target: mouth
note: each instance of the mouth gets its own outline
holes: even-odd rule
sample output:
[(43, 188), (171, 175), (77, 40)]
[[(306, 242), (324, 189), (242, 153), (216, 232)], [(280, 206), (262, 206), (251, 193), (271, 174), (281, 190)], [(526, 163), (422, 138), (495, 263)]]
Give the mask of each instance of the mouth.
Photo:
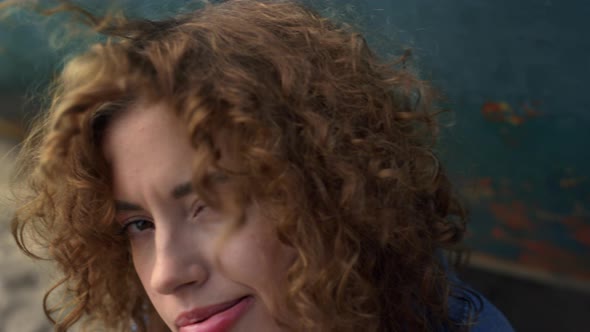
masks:
[(195, 309), (188, 312), (184, 313), (178, 317), (175, 323), (179, 332), (226, 332), (232, 327), (251, 305), (254, 301), (253, 296), (246, 296), (236, 300), (204, 308)]

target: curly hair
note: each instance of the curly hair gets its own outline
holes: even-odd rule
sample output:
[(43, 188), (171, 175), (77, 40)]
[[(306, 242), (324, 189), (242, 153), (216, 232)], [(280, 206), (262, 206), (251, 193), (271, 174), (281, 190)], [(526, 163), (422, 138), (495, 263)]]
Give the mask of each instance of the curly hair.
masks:
[[(433, 149), (437, 136), (438, 95), (428, 82), (419, 79), (409, 66), (407, 54), (391, 61), (384, 61), (371, 51), (362, 35), (346, 24), (336, 22), (292, 1), (235, 0), (207, 6), (193, 12), (161, 21), (97, 17), (80, 8), (62, 7), (80, 14), (108, 39), (69, 61), (54, 83), (52, 102), (38, 120), (22, 147), (18, 177), (27, 183), (28, 193), (20, 202), (13, 221), (13, 233), (22, 250), (37, 258), (28, 241), (43, 245), (50, 259), (55, 260), (64, 276), (45, 296), (44, 306), (57, 331), (65, 331), (78, 321), (87, 320), (114, 330), (126, 330), (132, 321), (140, 331), (149, 329), (144, 319), (151, 306), (130, 262), (126, 240), (116, 235), (110, 172), (100, 148), (102, 134), (113, 118), (138, 98), (168, 102), (186, 124), (194, 151), (194, 187), (206, 201), (217, 201), (209, 171), (212, 166), (236, 182), (240, 206), (253, 199), (271, 201), (276, 211), (273, 221), (279, 240), (295, 249), (298, 255), (288, 274), (287, 305), (300, 322), (295, 331), (431, 331), (435, 326), (454, 325), (448, 318), (447, 300), (450, 293), (450, 284), (436, 251), (455, 247), (465, 232), (465, 214)], [(234, 164), (234, 168), (220, 164), (221, 144), (227, 145)], [(63, 288), (65, 299), (50, 306), (50, 293)]]

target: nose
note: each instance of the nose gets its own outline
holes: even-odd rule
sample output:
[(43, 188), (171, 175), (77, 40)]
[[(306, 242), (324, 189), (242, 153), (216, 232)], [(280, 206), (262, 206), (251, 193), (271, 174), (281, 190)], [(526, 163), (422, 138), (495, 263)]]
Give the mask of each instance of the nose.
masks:
[(162, 229), (157, 229), (155, 236), (155, 254), (150, 286), (158, 293), (167, 295), (172, 294), (188, 287), (199, 287), (208, 279), (208, 271), (190, 232), (185, 232), (178, 230), (173, 232)]

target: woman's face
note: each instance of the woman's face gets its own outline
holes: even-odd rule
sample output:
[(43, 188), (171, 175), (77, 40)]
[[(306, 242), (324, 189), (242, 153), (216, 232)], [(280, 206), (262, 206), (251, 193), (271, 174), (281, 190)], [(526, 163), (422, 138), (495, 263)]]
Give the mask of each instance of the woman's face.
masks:
[(271, 308), (277, 308), (276, 298), (283, 286), (287, 270), (295, 256), (294, 251), (279, 242), (269, 221), (261, 216), (261, 210), (255, 205), (248, 207), (246, 223), (231, 235), (220, 248), (216, 246), (231, 219), (225, 213), (208, 208), (191, 189), (190, 182), (193, 151), (189, 144), (184, 125), (167, 106), (160, 104), (153, 105), (137, 104), (128, 109), (108, 127), (103, 145), (103, 152), (112, 169), (114, 197), (117, 203), (117, 219), (129, 237), (135, 269), (152, 303), (165, 323), (172, 331), (199, 332), (243, 331), (281, 331), (271, 315)]

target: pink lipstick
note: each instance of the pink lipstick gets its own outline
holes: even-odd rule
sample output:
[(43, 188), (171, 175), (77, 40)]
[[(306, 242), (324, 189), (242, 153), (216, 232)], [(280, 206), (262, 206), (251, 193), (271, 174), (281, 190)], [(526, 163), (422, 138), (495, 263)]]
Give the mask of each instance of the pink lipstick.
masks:
[(227, 332), (250, 306), (254, 300), (250, 295), (236, 300), (202, 308), (197, 308), (183, 313), (176, 319), (175, 324), (178, 328), (179, 332)]

